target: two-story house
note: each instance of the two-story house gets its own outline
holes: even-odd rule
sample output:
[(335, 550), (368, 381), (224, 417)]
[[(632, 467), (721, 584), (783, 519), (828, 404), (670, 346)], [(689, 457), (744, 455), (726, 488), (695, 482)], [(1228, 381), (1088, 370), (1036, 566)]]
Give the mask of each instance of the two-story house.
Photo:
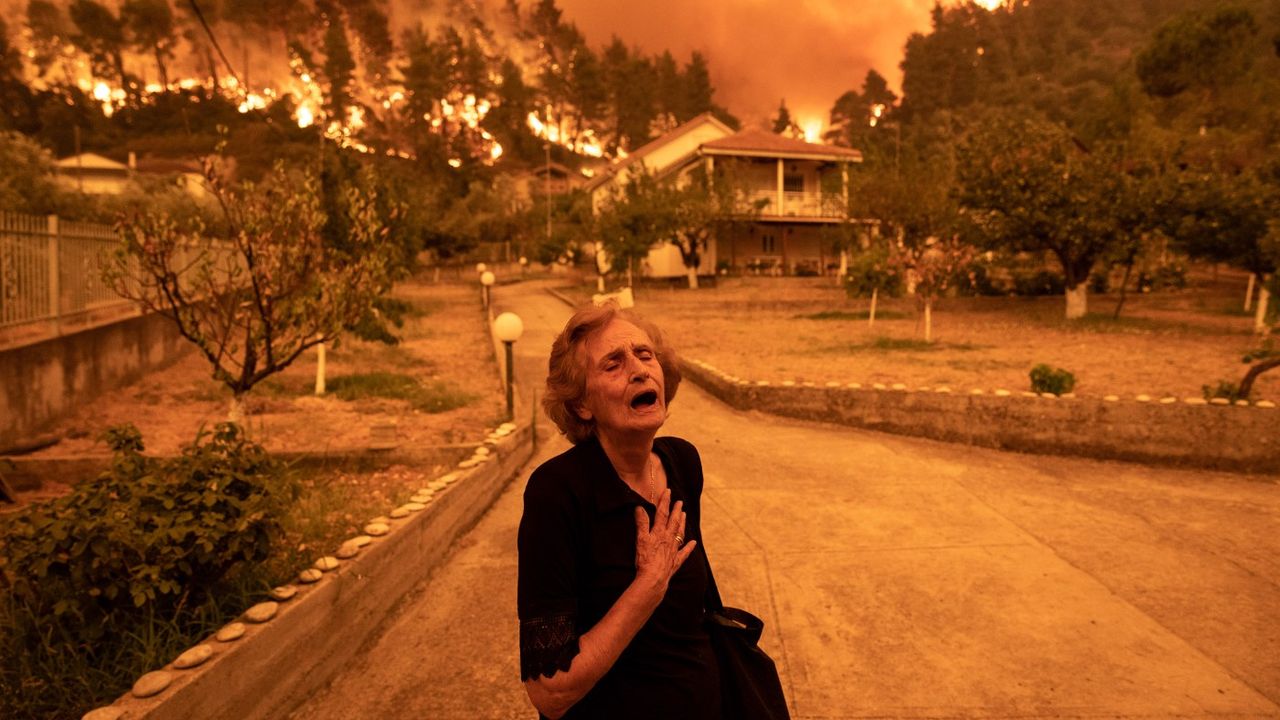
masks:
[[(810, 143), (754, 129), (735, 132), (708, 112), (691, 120), (642, 147), (585, 185), (598, 212), (635, 173), (642, 171), (673, 179), (700, 166), (714, 171), (716, 163), (732, 163), (746, 220), (724, 236), (713, 238), (699, 265), (698, 274), (712, 274), (720, 264), (739, 270), (779, 274), (822, 273), (832, 261), (831, 241), (823, 235), (823, 228), (847, 221), (849, 164), (861, 162), (861, 153), (854, 149)], [(666, 244), (651, 249), (644, 268), (649, 277), (672, 277), (686, 275), (678, 247)], [(757, 209), (748, 215), (746, 207)]]

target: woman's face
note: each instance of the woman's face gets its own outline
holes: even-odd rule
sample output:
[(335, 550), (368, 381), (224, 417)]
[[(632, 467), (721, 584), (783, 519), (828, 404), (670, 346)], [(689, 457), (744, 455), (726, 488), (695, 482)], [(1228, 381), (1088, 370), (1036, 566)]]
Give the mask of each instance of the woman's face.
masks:
[(644, 331), (626, 320), (616, 318), (588, 337), (579, 352), (581, 361), (585, 363), (586, 390), (584, 399), (578, 408), (578, 414), (585, 420), (595, 420), (598, 433), (609, 435), (639, 433), (652, 435), (662, 426), (666, 416), (664, 375), (656, 355), (653, 341)]

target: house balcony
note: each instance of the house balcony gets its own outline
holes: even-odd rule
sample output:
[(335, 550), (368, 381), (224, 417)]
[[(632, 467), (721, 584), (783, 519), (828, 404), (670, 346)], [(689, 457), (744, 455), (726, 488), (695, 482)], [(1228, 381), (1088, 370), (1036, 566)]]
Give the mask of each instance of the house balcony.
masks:
[(758, 208), (758, 220), (767, 222), (794, 221), (817, 222), (839, 222), (847, 218), (847, 202), (842, 194), (835, 193), (786, 191), (780, 193), (775, 190), (757, 190), (743, 193), (742, 206)]

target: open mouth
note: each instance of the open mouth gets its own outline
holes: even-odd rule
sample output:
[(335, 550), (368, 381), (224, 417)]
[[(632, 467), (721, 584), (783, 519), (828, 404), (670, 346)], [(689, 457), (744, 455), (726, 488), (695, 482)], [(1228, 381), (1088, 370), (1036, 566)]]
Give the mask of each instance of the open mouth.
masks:
[(632, 400), (630, 404), (633, 409), (646, 409), (655, 405), (658, 400), (658, 395), (656, 391), (648, 390), (637, 394)]

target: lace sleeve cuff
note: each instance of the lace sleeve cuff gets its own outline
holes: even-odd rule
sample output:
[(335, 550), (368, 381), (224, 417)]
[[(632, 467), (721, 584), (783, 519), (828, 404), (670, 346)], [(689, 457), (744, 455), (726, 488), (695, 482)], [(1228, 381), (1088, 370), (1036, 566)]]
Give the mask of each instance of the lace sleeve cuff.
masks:
[(551, 677), (558, 671), (567, 671), (573, 658), (579, 653), (578, 638), (575, 625), (575, 613), (560, 613), (547, 616), (532, 618), (520, 623), (521, 680), (525, 681), (541, 675)]

